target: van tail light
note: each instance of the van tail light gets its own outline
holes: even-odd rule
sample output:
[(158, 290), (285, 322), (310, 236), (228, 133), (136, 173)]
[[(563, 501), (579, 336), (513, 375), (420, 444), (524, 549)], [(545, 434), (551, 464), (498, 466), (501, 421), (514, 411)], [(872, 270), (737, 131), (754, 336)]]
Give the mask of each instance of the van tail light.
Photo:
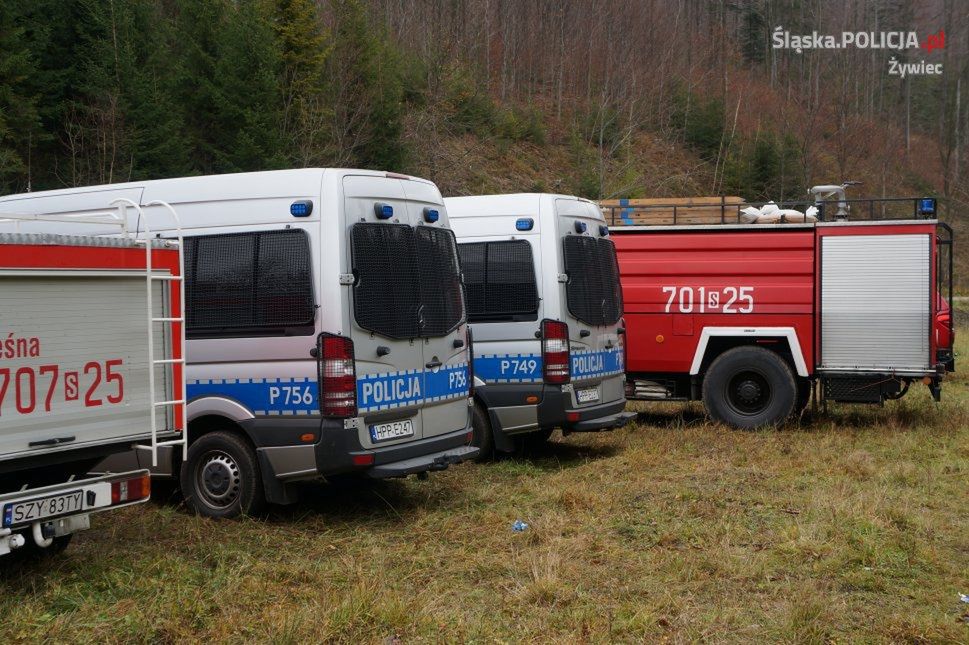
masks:
[(356, 382), (354, 348), (352, 340), (346, 337), (323, 332), (318, 339), (318, 362), (320, 411), (323, 416), (334, 418), (351, 418), (357, 416)]
[(134, 478), (115, 481), (111, 483), (111, 505), (115, 505), (139, 501), (150, 497), (150, 475), (145, 474)]
[(544, 382), (552, 384), (563, 384), (570, 382), (570, 349), (568, 325), (563, 322), (546, 319), (541, 324), (543, 371)]
[(469, 390), (468, 396), (473, 397), (475, 392), (474, 379), (474, 355), (473, 332), (471, 326), (467, 325), (466, 330), (468, 357), (468, 368)]

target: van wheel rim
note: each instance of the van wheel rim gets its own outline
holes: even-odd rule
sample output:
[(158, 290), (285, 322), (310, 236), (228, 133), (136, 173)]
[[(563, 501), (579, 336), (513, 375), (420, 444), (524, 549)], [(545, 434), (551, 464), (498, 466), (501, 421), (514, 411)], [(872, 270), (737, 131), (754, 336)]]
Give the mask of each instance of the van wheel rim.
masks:
[(208, 454), (198, 469), (197, 482), (197, 487), (208, 504), (216, 508), (226, 508), (232, 505), (239, 497), (241, 493), (241, 476), (239, 467), (233, 458), (225, 452), (217, 451)]
[(729, 380), (726, 390), (726, 399), (731, 408), (741, 415), (752, 416), (760, 413), (768, 408), (773, 398), (773, 390), (767, 378), (759, 372), (752, 370), (744, 370), (736, 374)]

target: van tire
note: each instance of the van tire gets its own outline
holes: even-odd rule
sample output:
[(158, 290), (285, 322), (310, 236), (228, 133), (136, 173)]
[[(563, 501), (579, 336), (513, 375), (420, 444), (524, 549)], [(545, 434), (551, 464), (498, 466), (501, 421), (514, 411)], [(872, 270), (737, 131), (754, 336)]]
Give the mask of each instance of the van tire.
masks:
[(785, 360), (774, 352), (760, 347), (742, 346), (725, 351), (712, 363), (703, 380), (703, 401), (709, 415), (715, 420), (737, 428), (750, 429), (766, 426), (776, 426), (786, 421), (794, 411), (798, 390), (793, 372)]
[(189, 447), (188, 457), (180, 471), (180, 483), (185, 503), (195, 512), (203, 516), (213, 518), (233, 518), (243, 515), (258, 515), (265, 507), (265, 492), (255, 452), (246, 440), (234, 433), (225, 431), (215, 431), (202, 436)]
[(481, 405), (476, 403), (473, 407), (472, 412), (472, 426), (473, 434), (471, 445), (480, 449), (480, 452), (474, 461), (483, 462), (492, 459), (494, 455), (494, 439), (493, 430), (487, 413)]

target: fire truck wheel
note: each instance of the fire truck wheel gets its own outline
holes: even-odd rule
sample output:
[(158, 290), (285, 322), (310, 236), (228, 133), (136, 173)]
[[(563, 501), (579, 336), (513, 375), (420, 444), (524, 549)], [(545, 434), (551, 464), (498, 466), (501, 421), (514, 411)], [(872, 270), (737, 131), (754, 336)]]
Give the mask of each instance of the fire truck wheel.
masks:
[(486, 461), (492, 458), (494, 453), (494, 440), (493, 433), (490, 421), (486, 412), (480, 405), (476, 404), (473, 407), (472, 422), (473, 436), (471, 445), (480, 449), (479, 455), (476, 457), (476, 461), (481, 462)]
[(778, 354), (760, 347), (743, 346), (726, 351), (715, 360), (706, 373), (703, 383), (703, 401), (708, 412), (713, 419), (738, 428), (747, 429), (780, 424), (787, 420), (793, 412), (797, 396), (797, 387), (794, 376), (789, 366)]
[(244, 439), (234, 433), (223, 431), (216, 431), (203, 436), (190, 446), (187, 460), (181, 469), (180, 482), (183, 495), (188, 506), (200, 515), (215, 518), (232, 518), (242, 515), (257, 515), (266, 503), (260, 472), (254, 451)]

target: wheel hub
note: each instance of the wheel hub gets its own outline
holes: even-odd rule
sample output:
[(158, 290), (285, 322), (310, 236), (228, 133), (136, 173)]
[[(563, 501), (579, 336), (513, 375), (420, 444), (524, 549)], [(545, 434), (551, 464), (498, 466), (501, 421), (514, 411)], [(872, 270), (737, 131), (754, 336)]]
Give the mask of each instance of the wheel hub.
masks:
[(744, 370), (731, 377), (725, 393), (728, 404), (738, 413), (750, 416), (759, 414), (770, 406), (773, 396), (771, 384), (763, 374), (755, 370)]
[(221, 452), (211, 453), (204, 461), (199, 472), (199, 488), (209, 503), (219, 507), (225, 507), (231, 505), (238, 497), (240, 493), (241, 476), (238, 466), (230, 456)]
[(747, 403), (753, 403), (761, 397), (762, 393), (762, 389), (756, 382), (749, 380), (744, 380), (738, 387), (738, 395), (740, 399)]

